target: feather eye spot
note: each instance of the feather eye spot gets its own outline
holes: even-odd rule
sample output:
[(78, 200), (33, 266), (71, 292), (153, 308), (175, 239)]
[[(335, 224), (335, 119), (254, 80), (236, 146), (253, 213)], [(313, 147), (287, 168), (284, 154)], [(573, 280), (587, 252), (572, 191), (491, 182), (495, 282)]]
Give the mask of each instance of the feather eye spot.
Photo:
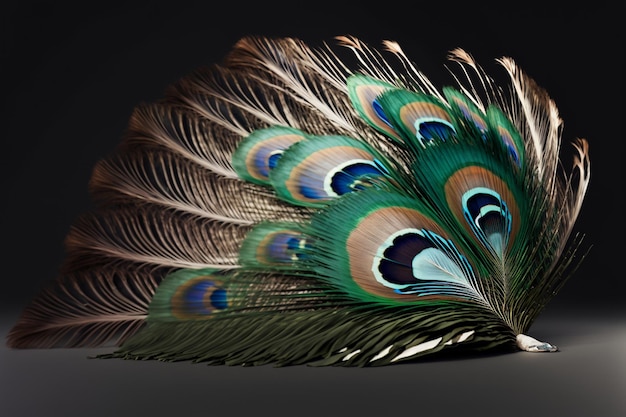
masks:
[(410, 142), (416, 140), (422, 147), (436, 140), (443, 141), (449, 140), (458, 133), (453, 125), (453, 119), (445, 105), (435, 98), (424, 94), (418, 94), (396, 90), (381, 98), (381, 104), (398, 128), (402, 130)]
[(489, 127), (485, 113), (463, 93), (450, 87), (444, 87), (443, 90), (452, 111), (456, 116), (455, 121), (459, 126), (463, 126), (463, 129), (476, 130), (483, 140), (487, 140), (487, 134)]
[(417, 280), (413, 270), (413, 263), (416, 257), (422, 252), (434, 247), (433, 243), (427, 240), (420, 231), (416, 230), (407, 229), (389, 237), (381, 247), (375, 259), (376, 268), (374, 272), (379, 282), (396, 290), (400, 290), (417, 283)]
[(362, 145), (357, 145), (354, 139), (341, 137), (319, 137), (309, 143), (300, 143), (289, 149), (281, 159), (271, 176), (275, 189), (280, 196), (297, 204), (322, 206), (342, 195), (374, 186), (387, 177), (387, 171), (376, 155)]
[(452, 285), (447, 285), (452, 289), (455, 284), (465, 288), (470, 286), (466, 275), (471, 272), (471, 268), (464, 258), (454, 247), (451, 242), (432, 232), (410, 228), (401, 230), (389, 236), (379, 248), (372, 265), (372, 272), (378, 282), (400, 294), (415, 294), (421, 296), (432, 295), (448, 291), (439, 284), (447, 283)]
[(306, 239), (300, 234), (292, 231), (281, 231), (268, 234), (259, 245), (257, 251), (257, 260), (261, 261), (266, 264), (277, 265), (291, 263), (305, 258), (303, 252), (307, 245)]
[(435, 117), (422, 117), (415, 120), (414, 125), (416, 133), (416, 137), (422, 145), (429, 143), (436, 139), (444, 141), (450, 138), (456, 134), (456, 132), (453, 126), (449, 121)]
[(286, 148), (297, 141), (302, 139), (297, 136), (291, 135), (289, 136), (282, 136), (266, 140), (257, 144), (250, 149), (246, 164), (249, 173), (259, 180), (268, 181), (270, 172), (276, 165)]
[(272, 127), (256, 130), (242, 140), (233, 154), (232, 159), (233, 168), (241, 178), (259, 184), (268, 184), (271, 170), (274, 169), (283, 152), (292, 145), (306, 138), (305, 133), (293, 128), (282, 126), (272, 126)]
[(481, 245), (501, 259), (512, 249), (522, 223), (522, 211), (516, 198), (517, 193), (514, 182), (502, 177), (502, 173), (497, 173), (477, 164), (463, 167), (447, 177), (444, 189), (445, 197), (453, 214), (461, 226)]
[(374, 113), (378, 120), (382, 121), (385, 125), (389, 127), (390, 129), (395, 131), (395, 129), (391, 122), (389, 120), (385, 113), (383, 108), (377, 98), (372, 101), (372, 108)]
[(275, 167), (280, 157), (283, 153), (285, 151), (281, 150), (275, 150), (269, 153), (267, 165), (269, 169), (265, 172), (265, 176), (269, 178), (269, 171)]
[(508, 150), (509, 154), (513, 161), (517, 166), (521, 166), (521, 158), (513, 137), (511, 133), (505, 128), (500, 126), (498, 129), (499, 136), (507, 150)]
[(215, 309), (219, 310), (223, 310), (228, 307), (227, 292), (224, 288), (216, 288), (210, 296), (210, 300), (211, 304)]
[(508, 153), (514, 165), (519, 168), (523, 166), (524, 162), (524, 143), (519, 131), (515, 125), (511, 120), (502, 110), (495, 106), (490, 106), (487, 110), (487, 117), (490, 134), (495, 140), (499, 141), (504, 148)]
[(211, 280), (204, 276), (200, 276), (189, 280), (182, 285), (178, 287), (172, 296), (171, 303), (172, 314), (179, 319), (189, 319), (206, 318), (216, 311), (225, 310), (228, 306), (228, 301), (227, 292), (217, 281)]
[(511, 146), (508, 146), (509, 154), (513, 160), (513, 161), (517, 166), (521, 166), (521, 160), (517, 151), (515, 147)]
[(454, 103), (458, 108), (465, 120), (470, 121), (477, 130), (482, 134), (485, 134), (488, 128), (485, 120), (482, 114), (480, 114), (468, 105), (468, 104), (457, 98), (454, 98)]
[(309, 238), (300, 231), (295, 224), (277, 222), (276, 223), (268, 222), (259, 224), (249, 231), (241, 246), (239, 256), (239, 264), (246, 267), (285, 267), (294, 266), (299, 261), (307, 258), (306, 252), (309, 248)]
[(387, 91), (395, 89), (396, 87), (384, 81), (360, 74), (352, 74), (347, 80), (348, 93), (352, 104), (354, 108), (362, 118), (378, 131), (395, 140), (400, 140), (398, 133), (385, 112), (378, 98)]
[(472, 229), (476, 235), (487, 247), (492, 249), (495, 253), (502, 257), (507, 246), (511, 231), (512, 219), (511, 214), (506, 203), (496, 191), (482, 187), (477, 187), (469, 190), (462, 195), (462, 203), (466, 219)]
[[(336, 205), (336, 209), (328, 219), (319, 225), (318, 233), (326, 235), (330, 226), (337, 223), (336, 216), (358, 217), (356, 223), (346, 232), (345, 249), (349, 262), (345, 277), (346, 286), (356, 285), (359, 289), (382, 300), (412, 302), (431, 300), (481, 301), (483, 297), (476, 288), (476, 277), (473, 266), (448, 237), (446, 231), (424, 213), (412, 207), (414, 200), (390, 198), (385, 192), (377, 190), (366, 190), (347, 197)], [(367, 202), (379, 206), (374, 211), (368, 210)], [(344, 278), (334, 277), (337, 281)]]
[(363, 159), (351, 160), (339, 165), (329, 172), (324, 181), (324, 189), (328, 196), (337, 197), (353, 191), (361, 190), (366, 188), (372, 186), (372, 180), (385, 175), (380, 170), (380, 165), (374, 161)]

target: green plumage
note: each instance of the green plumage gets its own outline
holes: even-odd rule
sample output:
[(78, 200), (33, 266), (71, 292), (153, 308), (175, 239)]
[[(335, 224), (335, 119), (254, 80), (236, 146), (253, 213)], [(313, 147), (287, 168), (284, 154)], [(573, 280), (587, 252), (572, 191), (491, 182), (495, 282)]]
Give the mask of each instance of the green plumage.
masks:
[[(382, 366), (414, 359), (418, 355), (394, 360), (407, 349), (429, 341), (432, 334), (441, 335), (436, 347), (426, 351), (432, 354), (456, 347), (450, 342), (466, 334), (463, 347), (457, 345), (455, 350), (472, 351), (510, 350), (515, 346), (515, 334), (500, 321), (487, 314), (450, 303), (442, 303), (429, 308), (399, 307), (347, 307), (339, 309), (324, 308), (306, 311), (295, 311), (282, 314), (264, 313), (223, 317), (205, 321), (185, 321), (178, 323), (153, 323), (130, 339), (114, 353), (101, 355), (102, 358), (114, 358), (171, 361), (190, 361), (212, 365), (250, 366), (270, 364), (276, 366), (302, 365), (321, 366)], [(471, 314), (472, 320), (458, 319)], [(480, 330), (476, 330), (475, 323), (481, 323)]]
[[(587, 144), (583, 139), (573, 143), (577, 153), (572, 173), (565, 172), (559, 158), (560, 131), (554, 103), (506, 57), (499, 61), (510, 76), (511, 89), (504, 91), (462, 50), (451, 51), (451, 58), (460, 64), (468, 80), (438, 90), (391, 41), (385, 48), (401, 61), (398, 68), (352, 37), (338, 37), (339, 43), (350, 48), (364, 66), (353, 70), (336, 56), (290, 39), (244, 38), (236, 45), (222, 69), (187, 76), (171, 89), (167, 100), (139, 109), (132, 118), (127, 138), (116, 154), (99, 164), (91, 183), (101, 211), (88, 214), (68, 236), (67, 276), (61, 277), (28, 307), (8, 337), (13, 347), (56, 346), (64, 339), (70, 347), (113, 340), (119, 349), (100, 358), (151, 359), (233, 365), (381, 366), (457, 351), (527, 350), (552, 351), (556, 348), (523, 335), (573, 270), (577, 244), (569, 238), (590, 178)], [(100, 333), (89, 331), (97, 320), (115, 322)], [(481, 80), (475, 86), (469, 72)]]

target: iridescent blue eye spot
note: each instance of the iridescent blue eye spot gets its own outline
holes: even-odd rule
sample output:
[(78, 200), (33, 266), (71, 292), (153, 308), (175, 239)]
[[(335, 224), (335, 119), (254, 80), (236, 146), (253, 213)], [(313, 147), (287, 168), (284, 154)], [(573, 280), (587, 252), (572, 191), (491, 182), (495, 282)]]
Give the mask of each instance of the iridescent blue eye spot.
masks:
[(275, 168), (278, 161), (284, 152), (285, 151), (281, 149), (273, 150), (263, 149), (259, 151), (254, 160), (257, 171), (264, 177), (268, 177), (271, 169)]
[(299, 235), (292, 232), (277, 232), (267, 236), (265, 245), (266, 251), (265, 257), (272, 263), (291, 263), (305, 258), (306, 256), (303, 252), (306, 247), (306, 239)]
[(336, 195), (343, 195), (350, 192), (364, 189), (370, 186), (369, 179), (383, 175), (377, 165), (368, 161), (366, 162), (359, 162), (349, 165), (343, 167), (341, 171), (336, 172), (332, 177), (330, 186)]
[(290, 236), (286, 241), (286, 246), (288, 251), (290, 251), (294, 252), (301, 249), (303, 245), (303, 239), (298, 237), (296, 237)]
[(517, 148), (514, 142), (514, 140), (510, 132), (500, 126), (499, 130), (500, 138), (504, 144), (509, 154), (517, 166), (521, 166), (520, 156)]
[(312, 199), (316, 199), (325, 198), (326, 196), (320, 194), (319, 190), (314, 186), (312, 186), (300, 185), (299, 190), (300, 194), (306, 198)]
[(181, 313), (188, 316), (201, 315), (206, 315), (211, 314), (214, 309), (223, 309), (227, 308), (227, 295), (226, 290), (220, 288), (212, 281), (203, 278), (191, 281), (185, 286), (179, 294), (175, 296), (173, 300), (179, 300), (176, 304), (175, 308)]
[(270, 153), (270, 154), (268, 158), (268, 165), (270, 169), (270, 170), (274, 168), (278, 162), (284, 151), (282, 150), (275, 150)]
[(483, 139), (487, 138), (486, 137), (487, 125), (481, 116), (478, 115), (464, 103), (459, 100), (455, 100), (455, 103), (465, 119), (473, 124), (476, 129), (483, 135)]
[(264, 152), (260, 151), (253, 159), (254, 167), (258, 173), (260, 175), (265, 178), (269, 176), (269, 170), (267, 165), (266, 164), (266, 159), (267, 157)]
[(372, 103), (372, 108), (374, 111), (377, 117), (388, 126), (393, 129), (395, 129), (394, 128), (386, 116), (382, 107), (377, 99), (373, 99), (375, 100)]
[(507, 144), (507, 148), (509, 152), (509, 153), (516, 165), (521, 166), (519, 155), (515, 147), (511, 144)]
[(512, 225), (512, 217), (506, 203), (496, 191), (487, 188), (477, 187), (466, 192), (463, 196), (462, 200), (465, 218), (476, 235), (487, 247), (491, 249), (500, 256), (502, 256), (507, 245)]
[(287, 252), (290, 256), (292, 260), (300, 260), (308, 258), (306, 254), (302, 252), (307, 248), (307, 242), (305, 238), (299, 237), (291, 237), (286, 244), (287, 248)]
[(214, 283), (210, 281), (206, 281), (202, 280), (194, 283), (185, 289), (184, 296), (185, 301), (194, 306), (197, 306), (203, 303), (204, 296), (209, 288), (214, 287)]
[(467, 291), (471, 286), (470, 282), (474, 279), (473, 271), (466, 257), (461, 254), (452, 242), (431, 231), (420, 229), (408, 228), (400, 230), (389, 236), (379, 248), (372, 264), (372, 271), (377, 282), (399, 294), (413, 294), (423, 296), (444, 294), (472, 298)]
[(386, 170), (379, 161), (366, 159), (352, 159), (336, 166), (332, 169), (328, 171), (323, 180), (321, 190), (313, 178), (301, 177), (299, 187), (299, 193), (307, 198), (328, 199), (337, 197), (351, 192), (358, 191), (373, 186), (381, 177), (385, 177)]
[(215, 309), (222, 310), (227, 308), (228, 306), (227, 298), (227, 294), (226, 290), (218, 288), (214, 290), (210, 297), (211, 304)]
[[(457, 102), (457, 104), (458, 104), (462, 114), (467, 120), (471, 120), (473, 119), (473, 115), (469, 108), (461, 103)], [(478, 128), (477, 124), (476, 125)]]
[(415, 256), (425, 249), (435, 246), (430, 241), (423, 236), (416, 233), (409, 232), (398, 236), (393, 239), (392, 244), (383, 251), (383, 257), (378, 266), (378, 269), (382, 277), (387, 282), (400, 285), (416, 284), (416, 278), (413, 274), (412, 264)]
[(420, 140), (423, 144), (431, 141), (435, 139), (446, 140), (454, 136), (457, 133), (451, 123), (443, 119), (435, 117), (421, 117), (416, 120), (414, 124), (416, 131), (416, 138)]

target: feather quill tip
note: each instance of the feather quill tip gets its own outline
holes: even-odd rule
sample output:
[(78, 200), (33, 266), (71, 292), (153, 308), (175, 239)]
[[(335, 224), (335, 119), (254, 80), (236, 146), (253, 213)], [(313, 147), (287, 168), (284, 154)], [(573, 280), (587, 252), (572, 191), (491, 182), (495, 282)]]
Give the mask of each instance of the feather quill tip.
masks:
[(554, 352), (558, 351), (558, 347), (549, 343), (540, 341), (534, 338), (527, 335), (521, 334), (516, 335), (516, 342), (518, 347), (522, 350), (528, 352)]

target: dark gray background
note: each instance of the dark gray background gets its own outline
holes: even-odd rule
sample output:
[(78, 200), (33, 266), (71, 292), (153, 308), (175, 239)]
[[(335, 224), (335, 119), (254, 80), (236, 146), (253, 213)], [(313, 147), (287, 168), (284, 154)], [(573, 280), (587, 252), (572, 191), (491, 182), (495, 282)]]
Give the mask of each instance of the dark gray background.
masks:
[(4, 271), (0, 296), (0, 312), (2, 336), (43, 283), (54, 278), (64, 256), (63, 240), (74, 218), (91, 207), (86, 187), (94, 164), (114, 148), (122, 136), (134, 105), (160, 98), (168, 85), (200, 66), (220, 61), (242, 35), (295, 36), (317, 44), (348, 33), (376, 46), (383, 39), (397, 40), (409, 56), (435, 81), (447, 80), (443, 67), (448, 50), (462, 46), (491, 71), (500, 71), (492, 60), (503, 55), (511, 56), (555, 99), (564, 120), (564, 148), (570, 165), (570, 141), (576, 137), (587, 137), (591, 146), (592, 182), (576, 228), (593, 247), (586, 261), (533, 326), (534, 335), (559, 345), (563, 351), (552, 355), (517, 354), (422, 363), (378, 369), (245, 368), (207, 367), (201, 365), (89, 360), (85, 350), (22, 351), (0, 350), (0, 416), (41, 416), (199, 415), (250, 410), (272, 410), (279, 414), (341, 415), (350, 410), (365, 415), (397, 412), (455, 414), (464, 410), (473, 415), (524, 415), (535, 408), (542, 415), (619, 416), (626, 412), (625, 318), (623, 257), (624, 239), (623, 103), (624, 43), (617, 9), (596, 1), (590, 8), (559, 7), (542, 4), (519, 4), (516, 9), (474, 4), (462, 6), (409, 3), (410, 9), (395, 3), (346, 7), (333, 3), (244, 3), (180, 2), (71, 7), (41, 2), (21, 2), (2, 9), (0, 54), (2, 162), (0, 166), (2, 251)]

